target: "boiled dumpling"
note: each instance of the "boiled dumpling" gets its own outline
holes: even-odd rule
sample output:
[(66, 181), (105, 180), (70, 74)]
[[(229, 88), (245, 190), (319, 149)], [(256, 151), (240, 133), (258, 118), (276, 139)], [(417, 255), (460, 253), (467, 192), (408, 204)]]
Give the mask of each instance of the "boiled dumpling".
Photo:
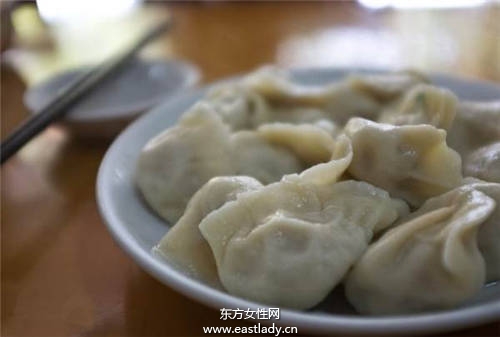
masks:
[(500, 183), (500, 142), (496, 142), (479, 148), (465, 157), (463, 166), (464, 175), (475, 177), (488, 181)]
[(207, 95), (205, 101), (211, 105), (214, 110), (233, 131), (248, 130), (254, 130), (262, 125), (270, 123), (314, 124), (323, 128), (328, 131), (332, 135), (337, 135), (341, 128), (332, 120), (328, 116), (326, 112), (318, 108), (305, 106), (283, 106), (270, 104), (267, 98), (238, 82), (239, 83), (223, 84), (212, 88)]
[(457, 114), (454, 122), (448, 134), (448, 145), (459, 152), (462, 156), (466, 156), (471, 152), (483, 146), (491, 143), (500, 141), (500, 100), (486, 102), (462, 102), (457, 109)]
[(180, 119), (178, 125), (168, 129), (148, 142), (142, 151), (139, 158), (136, 171), (136, 183), (143, 196), (148, 203), (157, 213), (170, 222), (175, 223), (182, 214), (188, 201), (197, 190), (211, 178), (217, 176), (232, 175), (235, 171), (234, 164), (231, 158), (231, 149), (229, 141), (230, 133), (229, 129), (208, 105), (199, 103), (195, 106)]
[(333, 124), (335, 129), (342, 127), (350, 117), (359, 116), (375, 119), (384, 106), (398, 101), (406, 91), (418, 84), (426, 81), (421, 75), (411, 72), (377, 75), (352, 75), (341, 81), (321, 86), (305, 85), (295, 82), (288, 72), (272, 67), (264, 67), (238, 81), (232, 81), (218, 85), (210, 90), (205, 99), (233, 130), (250, 130), (267, 123), (281, 122), (297, 124), (308, 123), (325, 125), (325, 120)]
[(375, 231), (385, 228), (395, 221), (407, 209), (402, 201), (391, 199), (386, 192), (363, 182), (346, 181), (327, 186), (313, 184), (296, 175), (284, 176), (282, 181), (237, 196), (236, 200), (227, 202), (224, 206), (206, 216), (199, 225), (200, 231), (211, 247), (217, 266), (220, 282), (229, 293), (262, 303), (298, 309), (310, 308), (320, 302), (340, 281), (348, 269), (365, 250)]
[(402, 101), (396, 109), (389, 109), (384, 112), (378, 120), (379, 122), (397, 125), (429, 124), (442, 129), (449, 129), (454, 121), (458, 101), (456, 96), (452, 92), (447, 89), (438, 87), (431, 85), (420, 84), (409, 90), (405, 95)]
[(345, 135), (341, 135), (336, 140), (335, 147), (333, 148), (330, 160), (324, 163), (320, 163), (309, 168), (300, 173), (299, 177), (304, 180), (320, 185), (326, 185), (338, 181), (352, 161), (353, 156), (353, 152), (350, 140)]
[(252, 130), (261, 124), (267, 122), (269, 114), (270, 106), (262, 96), (245, 87), (240, 82), (217, 85), (209, 91), (205, 100), (222, 119), (233, 131), (246, 130)]
[(283, 175), (302, 171), (311, 166), (331, 159), (335, 147), (333, 137), (321, 128), (313, 125), (267, 124), (253, 131), (242, 131), (232, 132), (219, 115), (208, 104), (198, 104), (182, 117), (178, 125), (167, 130), (147, 143), (139, 159), (136, 174), (137, 186), (150, 206), (160, 215), (172, 223), (177, 221), (182, 214), (191, 196), (205, 183), (211, 178), (217, 176), (246, 175), (254, 177), (264, 184), (279, 181)]
[(270, 105), (276, 108), (288, 109), (293, 108), (307, 107), (309, 109), (319, 109), (324, 112), (324, 118), (329, 119), (342, 126), (352, 116), (374, 117), (381, 107), (380, 103), (368, 94), (360, 90), (355, 90), (348, 81), (338, 82), (323, 86), (302, 85), (293, 81), (288, 73), (274, 68), (266, 67), (248, 76), (243, 80), (245, 85), (255, 92), (266, 98)]
[(257, 131), (261, 137), (270, 143), (278, 145), (289, 149), (299, 157), (309, 166), (322, 162), (326, 162), (330, 160), (335, 147), (336, 142), (325, 130), (313, 125), (303, 124), (297, 125), (282, 123), (273, 123), (260, 126)]
[(243, 80), (245, 86), (258, 93), (271, 102), (281, 104), (287, 105), (292, 103), (296, 106), (322, 106), (328, 101), (328, 92), (332, 90), (327, 86), (313, 86), (303, 85), (293, 81), (290, 73), (275, 67), (263, 67), (245, 77)]
[(284, 174), (300, 172), (305, 168), (304, 164), (295, 153), (282, 146), (269, 142), (254, 131), (240, 131), (231, 136), (230, 141), (234, 156), (235, 166), (237, 166), (236, 174), (252, 176), (261, 182), (266, 184), (280, 180)]
[(217, 271), (214, 258), (209, 246), (200, 233), (198, 226), (201, 221), (206, 215), (224, 205), (227, 201), (236, 199), (237, 195), (244, 192), (258, 189), (262, 186), (258, 181), (250, 177), (236, 176), (230, 177), (219, 177), (213, 178), (199, 189), (190, 200), (183, 215), (175, 225), (166, 234), (155, 248), (155, 252), (192, 277), (199, 279), (210, 285), (221, 288), (220, 284), (218, 280)]
[(500, 198), (500, 184), (487, 182), (476, 179), (466, 178), (462, 189), (475, 189), (487, 195), (496, 202), (496, 207), (494, 211), (481, 226), (478, 235), (478, 243), (479, 249), (483, 255), (486, 265), (486, 282), (499, 281), (500, 279)]
[[(304, 124), (306, 123), (326, 127), (325, 130), (330, 130), (330, 134), (337, 135), (341, 129), (340, 125), (331, 118), (329, 116), (324, 110), (318, 108), (303, 106), (305, 107), (281, 106), (278, 105), (269, 110), (267, 116), (260, 115), (258, 120), (259, 126), (268, 123), (274, 123), (278, 122), (297, 124)], [(325, 121), (329, 123), (327, 127)]]
[(277, 144), (290, 149), (307, 164), (309, 168), (300, 173), (301, 178), (316, 184), (330, 184), (338, 180), (348, 167), (352, 160), (352, 148), (350, 140), (344, 135), (340, 135), (335, 140), (326, 132), (320, 128), (312, 125), (295, 125), (280, 123), (274, 123), (261, 126), (258, 130), (261, 136), (273, 144)]
[(352, 139), (353, 159), (348, 169), (349, 173), (357, 179), (369, 182), (388, 191), (393, 196), (402, 198), (414, 206), (419, 206), (428, 198), (441, 194), (459, 185), (462, 180), (460, 156), (446, 145), (446, 132), (429, 125), (414, 125), (396, 126), (378, 123), (359, 118), (352, 118), (345, 128), (345, 133)]
[(430, 199), (417, 211), (402, 219), (376, 242), (372, 244), (355, 265), (345, 280), (345, 292), (348, 300), (360, 313), (374, 315), (403, 314), (450, 308), (460, 304), (476, 295), (485, 282), (485, 263), (477, 244), (477, 234), (481, 225), (494, 211), (495, 201), (483, 193), (472, 189), (457, 189), (441, 196)]
[(352, 158), (352, 150), (349, 139), (342, 134), (335, 140), (323, 129), (314, 125), (304, 124), (297, 125), (284, 123), (264, 124), (254, 132), (245, 131), (234, 134), (231, 139), (238, 165), (238, 174), (243, 175), (247, 174), (255, 177), (265, 184), (279, 180), (283, 175), (293, 172), (301, 172), (300, 176), (308, 179), (312, 182), (326, 184), (335, 182), (346, 169)]
[(430, 81), (421, 73), (414, 71), (406, 71), (402, 72), (383, 74), (361, 74), (350, 75), (347, 80), (352, 88), (365, 93), (381, 102), (388, 103), (399, 98), (407, 91), (419, 83), (426, 83)]
[[(460, 304), (475, 295), (484, 282), (500, 280), (500, 185), (464, 177), (462, 173), (488, 180), (500, 181), (500, 102), (458, 102), (452, 91), (432, 85), (420, 74), (413, 72), (373, 75), (355, 74), (325, 85), (303, 84), (295, 81), (290, 72), (267, 66), (239, 80), (228, 81), (210, 88), (204, 97), (181, 117), (177, 125), (165, 131), (148, 142), (140, 155), (136, 173), (136, 185), (146, 201), (160, 216), (175, 224), (155, 247), (154, 251), (192, 277), (235, 295), (267, 304), (305, 310), (321, 302), (337, 284), (344, 281), (347, 298), (361, 314), (395, 314), (437, 310)], [(418, 209), (410, 215), (407, 203)]]
[(339, 136), (342, 130), (341, 129), (337, 124), (332, 121), (325, 118), (326, 119), (319, 119), (311, 123), (311, 124), (320, 128), (328, 132), (331, 136), (335, 137)]
[[(349, 140), (342, 136), (335, 140), (329, 132), (320, 126), (308, 124), (271, 123), (262, 125), (254, 131), (241, 131), (231, 135), (230, 140), (236, 164), (238, 175), (251, 175), (265, 184), (278, 181), (286, 174), (298, 172), (320, 165), (333, 165), (332, 160), (347, 156), (350, 163), (352, 152)], [(334, 181), (338, 176), (334, 170), (330, 173)], [(345, 171), (346, 165), (340, 170)]]

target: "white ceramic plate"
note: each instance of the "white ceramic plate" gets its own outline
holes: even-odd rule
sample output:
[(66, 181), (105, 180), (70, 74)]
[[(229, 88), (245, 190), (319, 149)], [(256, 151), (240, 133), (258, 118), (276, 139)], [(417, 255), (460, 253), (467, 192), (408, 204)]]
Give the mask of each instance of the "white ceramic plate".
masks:
[[(112, 74), (90, 92), (80, 101), (69, 109), (63, 120), (63, 124), (69, 127), (75, 132), (83, 136), (110, 136), (115, 135), (140, 114), (159, 104), (167, 96), (188, 88), (196, 84), (200, 76), (196, 66), (179, 60), (151, 60), (133, 59), (122, 71)], [(33, 114), (39, 111), (56, 96), (58, 92), (74, 82), (77, 78), (90, 69), (89, 67), (81, 67), (58, 74), (30, 88), (24, 95), (24, 103)]]
[[(199, 78), (198, 70), (193, 65), (177, 60), (149, 60), (133, 59), (122, 71), (112, 74), (101, 83), (80, 102), (71, 108), (65, 116), (66, 119), (77, 121), (99, 120), (109, 118), (119, 118), (151, 108), (161, 102), (167, 94), (181, 90), (193, 85)], [(61, 73), (27, 90), (24, 96), (24, 103), (32, 111), (37, 111), (44, 107), (58, 92), (70, 84), (90, 68), (86, 66), (76, 69)]]
[[(141, 149), (147, 141), (165, 129), (172, 126), (183, 112), (203, 96), (206, 88), (182, 93), (165, 102), (132, 124), (118, 137), (108, 151), (100, 167), (97, 184), (97, 194), (100, 211), (112, 235), (119, 244), (142, 268), (163, 283), (191, 298), (217, 309), (224, 308), (256, 309), (265, 305), (248, 301), (209, 287), (182, 274), (167, 263), (151, 253), (151, 249), (168, 230), (170, 226), (152, 213), (142, 201), (134, 187), (133, 177), (136, 161)], [(483, 289), (476, 299), (456, 309), (417, 315), (389, 316), (376, 318), (357, 315), (342, 298), (342, 291), (335, 291), (322, 303), (312, 310), (304, 311), (281, 310), (280, 326), (297, 326), (300, 332), (311, 331), (326, 333), (371, 333), (378, 334), (403, 333), (421, 333), (451, 330), (475, 325), (500, 319), (500, 284), (493, 284)], [(500, 98), (500, 86), (492, 83), (470, 81), (442, 75), (431, 76), (435, 83), (450, 88), (462, 98), (484, 100)], [(294, 77), (303, 83), (320, 84), (336, 80), (352, 71), (364, 71), (357, 69), (309, 69), (293, 71)]]

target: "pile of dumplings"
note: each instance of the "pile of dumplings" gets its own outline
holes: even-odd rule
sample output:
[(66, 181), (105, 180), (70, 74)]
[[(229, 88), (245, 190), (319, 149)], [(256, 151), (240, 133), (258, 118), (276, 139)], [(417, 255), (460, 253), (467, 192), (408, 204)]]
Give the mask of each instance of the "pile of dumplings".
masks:
[(212, 88), (203, 99), (184, 113), (177, 124), (150, 140), (144, 148), (137, 163), (136, 184), (145, 201), (160, 216), (173, 226), (154, 248), (155, 252), (190, 276), (231, 294), (264, 304), (302, 310), (314, 307), (338, 286), (343, 286), (347, 299), (360, 314), (389, 315), (441, 310), (458, 306), (475, 296), (484, 285), (500, 279), (500, 100), (488, 102), (462, 102), (448, 89), (433, 86), (421, 73), (405, 72), (377, 75), (353, 74), (340, 81), (321, 86), (300, 85), (284, 70), (268, 67), (259, 70), (238, 81), (228, 82)]

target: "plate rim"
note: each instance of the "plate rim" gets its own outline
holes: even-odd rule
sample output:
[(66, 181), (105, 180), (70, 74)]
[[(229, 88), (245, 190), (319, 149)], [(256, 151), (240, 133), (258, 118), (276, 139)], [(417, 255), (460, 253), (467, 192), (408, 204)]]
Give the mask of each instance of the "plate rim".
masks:
[[(75, 123), (89, 123), (104, 122), (122, 119), (127, 119), (137, 115), (141, 115), (148, 108), (150, 109), (144, 113), (148, 113), (159, 105), (165, 100), (165, 96), (161, 97), (159, 95), (138, 101), (133, 104), (120, 105), (104, 108), (92, 109), (94, 115), (102, 115), (98, 118), (91, 116), (73, 116), (69, 114), (64, 117), (61, 121)], [(151, 66), (160, 65), (180, 68), (184, 75), (182, 83), (170, 93), (167, 93), (166, 96), (174, 94), (178, 91), (186, 90), (196, 85), (201, 80), (201, 74), (197, 66), (186, 61), (178, 59), (144, 58), (138, 57), (132, 60), (141, 66), (153, 65)], [(35, 93), (44, 87), (50, 85), (53, 81), (57, 81), (60, 77), (73, 75), (91, 69), (92, 65), (84, 65), (58, 72), (47, 78), (27, 88), (23, 95), (23, 103), (31, 116), (37, 114), (34, 102)]]
[[(136, 129), (140, 129), (144, 121), (175, 104), (192, 99), (216, 84), (241, 77), (233, 76), (202, 87), (181, 92), (174, 97), (170, 97), (146, 113), (128, 126), (113, 142), (106, 152), (99, 167), (97, 178), (96, 194), (98, 207), (101, 217), (109, 232), (122, 249), (145, 271), (162, 283), (189, 298), (215, 309), (228, 308), (249, 308), (254, 309), (268, 306), (240, 298), (210, 287), (196, 280), (190, 278), (144, 250), (129, 232), (120, 225), (120, 220), (111, 207), (111, 195), (105, 187), (113, 166), (114, 158), (120, 151), (120, 144)], [(280, 320), (274, 322), (281, 326), (296, 326), (306, 331), (322, 333), (328, 332), (345, 333), (383, 334), (445, 332), (490, 322), (500, 319), (500, 300), (439, 312), (408, 315), (373, 317), (365, 316), (336, 315), (325, 313), (280, 309)], [(376, 68), (359, 68), (311, 67), (290, 69), (295, 76), (304, 73), (333, 72), (337, 71), (341, 73), (358, 72), (381, 73), (389, 70)], [(493, 82), (464, 78), (448, 74), (433, 73), (430, 77), (435, 80), (442, 79), (465, 82), (471, 85), (484, 84), (497, 84)]]

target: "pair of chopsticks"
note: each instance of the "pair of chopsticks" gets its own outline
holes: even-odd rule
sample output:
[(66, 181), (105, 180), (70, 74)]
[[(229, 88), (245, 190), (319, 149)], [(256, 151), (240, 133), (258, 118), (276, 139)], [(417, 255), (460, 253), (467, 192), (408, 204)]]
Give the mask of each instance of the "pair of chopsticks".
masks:
[(147, 44), (161, 35), (170, 29), (172, 25), (172, 20), (167, 20), (152, 28), (128, 49), (97, 67), (90, 70), (79, 77), (67, 87), (56, 95), (51, 101), (34, 116), (25, 122), (2, 142), (0, 148), (2, 164), (14, 154), (31, 139), (47, 127), (48, 125), (62, 117), (68, 110), (72, 106), (87, 94), (98, 84), (111, 74), (120, 70), (126, 63), (132, 59), (135, 54)]

